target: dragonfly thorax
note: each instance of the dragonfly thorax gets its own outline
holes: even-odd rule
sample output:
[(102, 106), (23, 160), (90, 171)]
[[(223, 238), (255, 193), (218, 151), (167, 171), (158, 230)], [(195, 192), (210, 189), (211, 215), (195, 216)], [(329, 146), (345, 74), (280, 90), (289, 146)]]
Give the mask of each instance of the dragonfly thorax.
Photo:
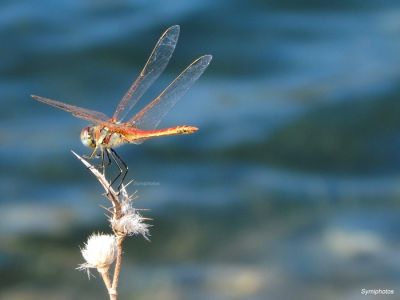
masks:
[(103, 138), (101, 143), (103, 147), (111, 148), (115, 148), (125, 143), (125, 141), (124, 137), (120, 133), (114, 132), (109, 132), (107, 128), (106, 130), (107, 134)]
[(115, 132), (104, 126), (100, 125), (95, 125), (93, 126), (89, 126), (82, 129), (80, 137), (83, 144), (88, 147), (93, 148), (100, 147), (111, 148), (115, 148), (126, 142), (124, 138), (120, 133)]

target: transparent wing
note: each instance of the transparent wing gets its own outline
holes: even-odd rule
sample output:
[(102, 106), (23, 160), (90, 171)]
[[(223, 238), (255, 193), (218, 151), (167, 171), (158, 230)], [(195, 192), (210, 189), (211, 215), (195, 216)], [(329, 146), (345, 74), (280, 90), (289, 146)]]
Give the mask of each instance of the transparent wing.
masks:
[(138, 77), (131, 86), (118, 105), (113, 117), (113, 121), (121, 121), (139, 100), (156, 79), (159, 77), (166, 67), (172, 55), (178, 40), (180, 28), (178, 24), (167, 29), (158, 41), (149, 58), (143, 69)]
[(95, 111), (67, 104), (54, 100), (34, 95), (31, 95), (32, 98), (38, 101), (58, 108), (71, 113), (75, 116), (82, 119), (98, 124), (107, 122), (108, 119), (109, 121), (109, 117), (104, 114), (100, 112)]
[(129, 120), (135, 127), (148, 130), (155, 129), (159, 124), (162, 119), (184, 94), (202, 74), (208, 66), (212, 58), (212, 55), (204, 55), (196, 60), (183, 71), (161, 94), (139, 112), (134, 117)]

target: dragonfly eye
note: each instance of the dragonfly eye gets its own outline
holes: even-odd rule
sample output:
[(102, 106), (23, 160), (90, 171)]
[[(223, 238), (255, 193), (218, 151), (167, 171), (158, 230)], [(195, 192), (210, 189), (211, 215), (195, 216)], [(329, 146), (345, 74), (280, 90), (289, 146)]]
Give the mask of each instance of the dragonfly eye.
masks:
[(93, 137), (92, 132), (92, 127), (87, 127), (83, 128), (80, 135), (81, 141), (84, 145), (88, 147), (94, 148), (96, 147), (96, 143)]

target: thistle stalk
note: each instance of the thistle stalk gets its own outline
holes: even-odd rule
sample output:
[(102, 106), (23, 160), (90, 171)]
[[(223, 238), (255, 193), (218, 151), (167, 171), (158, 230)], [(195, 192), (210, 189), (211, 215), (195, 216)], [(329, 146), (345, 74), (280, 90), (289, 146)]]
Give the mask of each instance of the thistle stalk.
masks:
[[(123, 243), (127, 236), (140, 235), (147, 239), (149, 234), (148, 224), (143, 222), (148, 219), (141, 216), (137, 210), (132, 206), (132, 202), (135, 198), (134, 195), (129, 195), (126, 190), (126, 185), (122, 185), (118, 192), (115, 191), (103, 174), (95, 167), (79, 155), (72, 151), (75, 156), (85, 165), (98, 180), (106, 192), (105, 195), (112, 205), (112, 208), (107, 210), (112, 214), (108, 217), (113, 233), (112, 235), (100, 234), (90, 236), (85, 246), (81, 251), (87, 263), (81, 264), (78, 269), (87, 271), (90, 276), (89, 268), (96, 268), (101, 275), (109, 294), (110, 300), (117, 300), (118, 293), (117, 292), (122, 264), (123, 248)], [(114, 273), (111, 281), (109, 270), (114, 263)]]

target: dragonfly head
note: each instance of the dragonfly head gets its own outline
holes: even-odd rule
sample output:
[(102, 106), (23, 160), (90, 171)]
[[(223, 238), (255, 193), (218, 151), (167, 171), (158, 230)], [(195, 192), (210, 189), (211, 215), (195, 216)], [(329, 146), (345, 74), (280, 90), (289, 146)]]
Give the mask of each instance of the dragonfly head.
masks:
[(84, 145), (91, 148), (95, 148), (96, 146), (96, 141), (94, 137), (94, 127), (92, 126), (87, 127), (83, 128), (80, 135), (81, 141)]

